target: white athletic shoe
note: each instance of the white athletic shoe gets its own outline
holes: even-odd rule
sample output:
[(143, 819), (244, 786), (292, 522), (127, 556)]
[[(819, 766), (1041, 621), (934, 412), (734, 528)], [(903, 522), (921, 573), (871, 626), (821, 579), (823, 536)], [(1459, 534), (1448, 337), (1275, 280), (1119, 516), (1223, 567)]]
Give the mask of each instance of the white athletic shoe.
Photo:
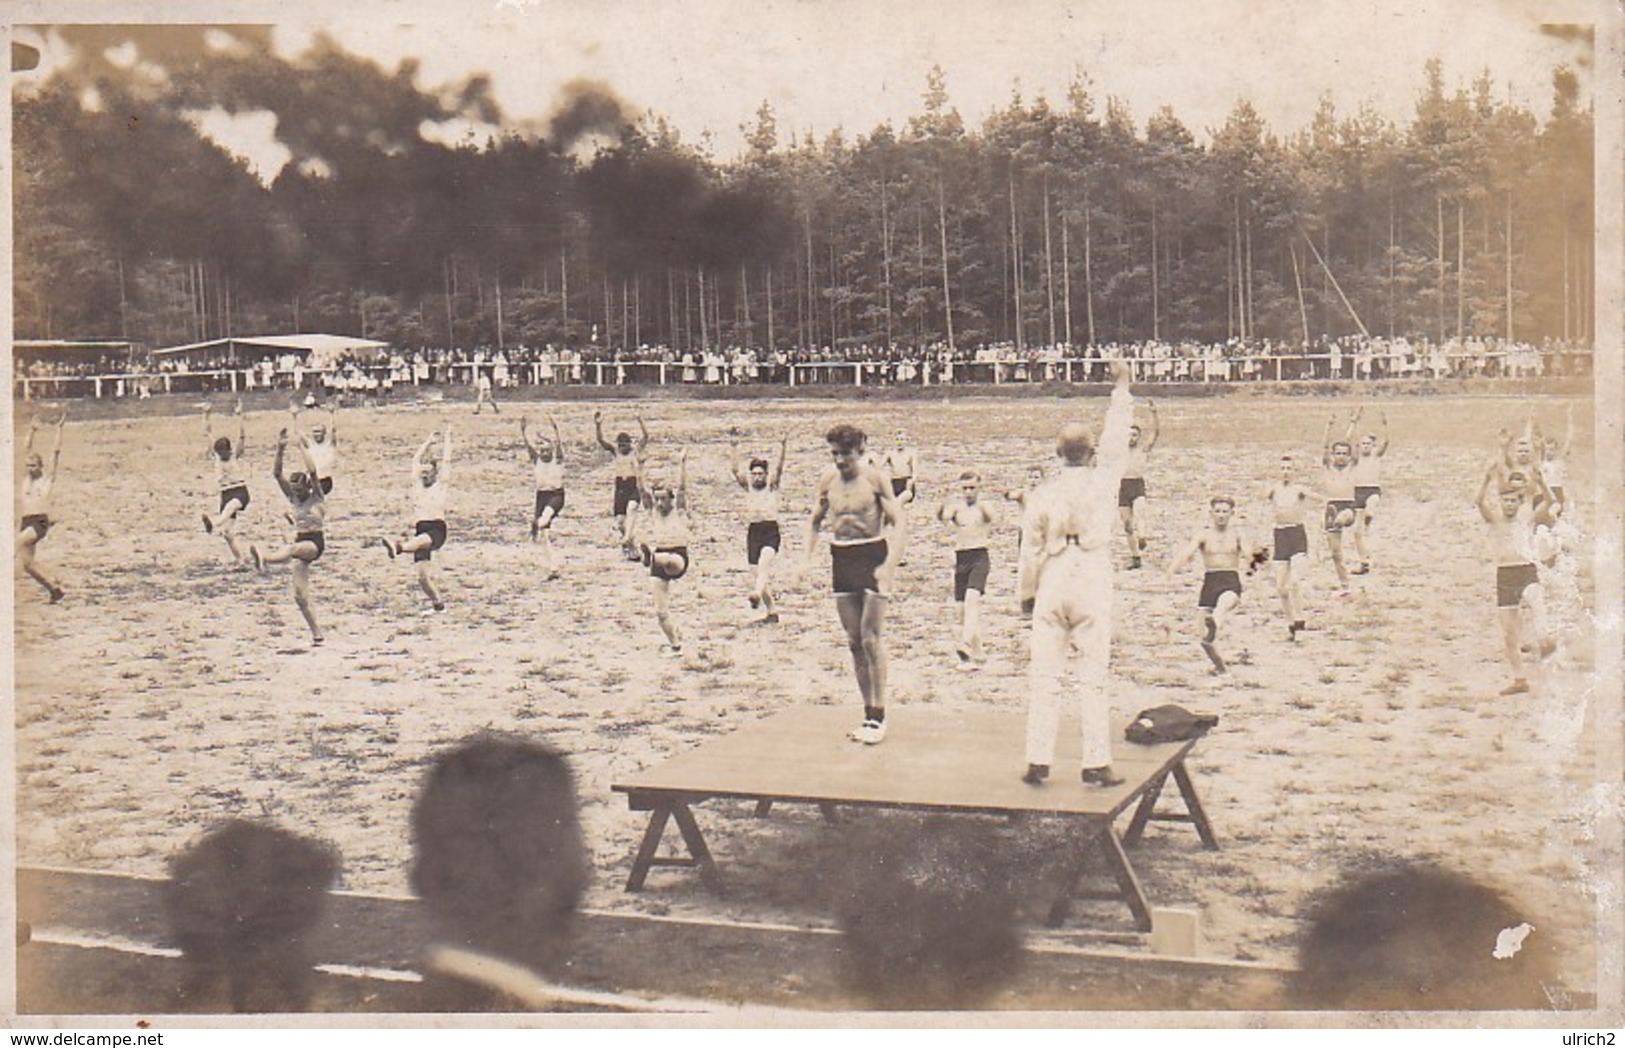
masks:
[(886, 722), (867, 719), (849, 734), (849, 738), (854, 741), (869, 745), (877, 744), (883, 741), (886, 735)]

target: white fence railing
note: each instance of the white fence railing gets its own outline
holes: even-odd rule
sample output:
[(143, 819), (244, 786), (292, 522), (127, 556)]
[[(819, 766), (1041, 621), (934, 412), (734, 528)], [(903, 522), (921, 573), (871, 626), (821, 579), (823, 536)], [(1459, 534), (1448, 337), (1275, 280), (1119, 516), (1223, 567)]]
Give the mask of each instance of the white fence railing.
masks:
[[(704, 387), (750, 385), (873, 387), (1107, 382), (1112, 358), (1087, 358), (1046, 361), (955, 362), (882, 360), (715, 366), (661, 361), (479, 363), (467, 362), (277, 371), (250, 368), (88, 375), (16, 375), (13, 390), (25, 400), (77, 397), (110, 398), (164, 394), (238, 393), (269, 389), (376, 393), (401, 387), (472, 385), (477, 371), (494, 377), (497, 388), (524, 386), (657, 386)], [(1541, 353), (1521, 352), (1456, 353), (1409, 358), (1314, 354), (1203, 358), (1125, 358), (1136, 383), (1232, 383), (1306, 381), (1380, 381), (1459, 378), (1528, 378), (1590, 375), (1593, 355), (1588, 349)]]

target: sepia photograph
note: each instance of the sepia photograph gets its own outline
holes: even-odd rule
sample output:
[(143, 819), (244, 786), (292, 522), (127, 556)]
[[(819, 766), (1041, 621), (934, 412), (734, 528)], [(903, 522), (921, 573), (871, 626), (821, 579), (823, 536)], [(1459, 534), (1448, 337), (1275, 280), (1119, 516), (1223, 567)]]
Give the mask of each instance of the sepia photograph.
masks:
[(1591, 1028), (1622, 1023), (1622, 429), (1621, 12), (1612, 2), (1174, 0), (748, 0), (204, 5), (33, 1), (10, 6), (8, 411), (15, 572), (5, 601), (8, 753), (0, 804), (12, 825), (0, 1022), (13, 1027), (356, 1026), (998, 1026)]

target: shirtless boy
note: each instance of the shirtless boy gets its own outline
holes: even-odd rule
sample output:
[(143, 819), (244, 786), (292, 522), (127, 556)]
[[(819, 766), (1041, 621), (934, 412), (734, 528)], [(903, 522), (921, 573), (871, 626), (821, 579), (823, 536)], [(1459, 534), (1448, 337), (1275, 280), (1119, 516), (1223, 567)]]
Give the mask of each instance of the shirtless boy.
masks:
[(937, 519), (952, 529), (952, 541), (955, 552), (954, 600), (962, 606), (961, 635), (955, 650), (962, 666), (967, 668), (985, 659), (980, 625), (980, 612), (990, 568), (989, 548), (992, 530), (996, 521), (991, 505), (979, 497), (981, 481), (980, 475), (973, 471), (966, 471), (960, 475), (958, 496), (944, 501), (937, 511)]
[(1216, 646), (1219, 630), (1237, 605), (1242, 593), (1240, 573), (1247, 556), (1244, 541), (1238, 528), (1233, 525), (1234, 501), (1226, 496), (1216, 496), (1210, 502), (1210, 522), (1196, 532), (1167, 570), (1170, 577), (1177, 575), (1196, 554), (1201, 553), (1205, 572), (1198, 604), (1198, 625), (1201, 648), (1212, 663), (1214, 674), (1226, 674), (1227, 667)]

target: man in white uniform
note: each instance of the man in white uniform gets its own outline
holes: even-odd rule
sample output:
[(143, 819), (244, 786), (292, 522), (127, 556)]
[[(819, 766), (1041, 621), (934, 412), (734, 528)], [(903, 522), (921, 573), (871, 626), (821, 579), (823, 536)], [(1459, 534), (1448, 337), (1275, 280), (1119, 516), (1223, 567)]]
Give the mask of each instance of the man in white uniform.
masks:
[(1132, 405), (1128, 368), (1119, 362), (1112, 364), (1115, 383), (1098, 446), (1083, 423), (1069, 423), (1061, 430), (1056, 447), (1063, 468), (1028, 497), (1023, 520), (1019, 588), (1023, 608), (1032, 611), (1031, 663), (1024, 781), (1037, 786), (1048, 777), (1054, 756), (1062, 678), (1069, 660), (1075, 657), (1082, 728), (1082, 782), (1103, 788), (1123, 782), (1111, 767), (1108, 667), (1112, 629), (1113, 584), (1110, 545), (1118, 521), (1116, 499), (1127, 457)]

